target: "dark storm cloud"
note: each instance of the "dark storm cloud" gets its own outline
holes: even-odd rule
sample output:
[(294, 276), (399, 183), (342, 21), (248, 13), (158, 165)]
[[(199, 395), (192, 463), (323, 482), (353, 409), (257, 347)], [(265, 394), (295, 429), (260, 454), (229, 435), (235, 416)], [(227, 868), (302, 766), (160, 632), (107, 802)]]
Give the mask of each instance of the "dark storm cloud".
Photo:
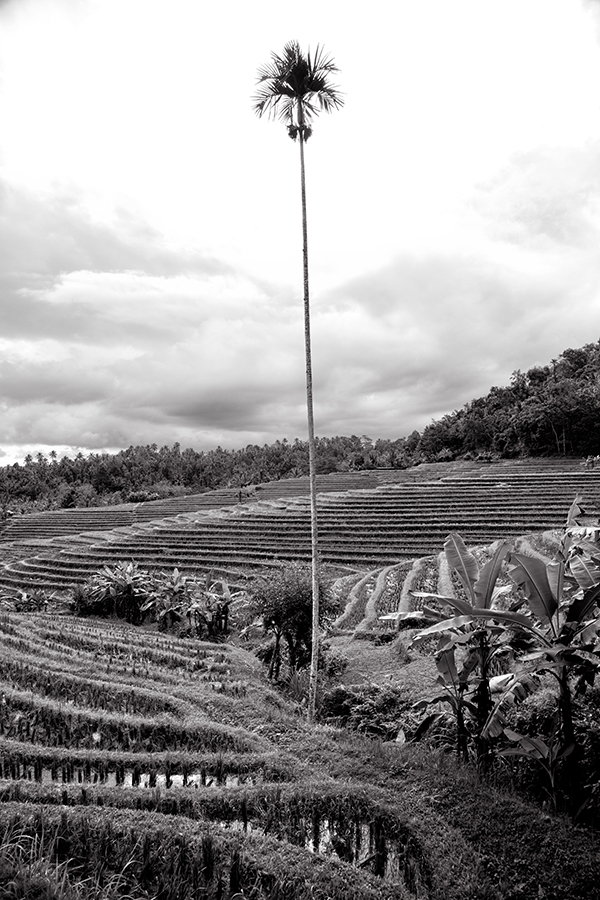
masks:
[(101, 400), (110, 388), (110, 379), (108, 373), (90, 372), (74, 367), (71, 361), (16, 362), (12, 363), (4, 359), (0, 361), (0, 400), (8, 404), (26, 404), (32, 402), (59, 402), (63, 405), (67, 406)]

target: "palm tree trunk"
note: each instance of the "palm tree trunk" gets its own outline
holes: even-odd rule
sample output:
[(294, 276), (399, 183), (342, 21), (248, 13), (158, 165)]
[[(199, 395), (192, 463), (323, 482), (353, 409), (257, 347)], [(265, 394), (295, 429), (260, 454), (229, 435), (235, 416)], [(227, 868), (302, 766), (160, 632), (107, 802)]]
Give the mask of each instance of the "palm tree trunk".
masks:
[(312, 600), (312, 639), (307, 716), (309, 722), (314, 721), (315, 713), (320, 644), (319, 623), (319, 560), (315, 444), (313, 401), (309, 290), (306, 196), (304, 150), (304, 135), (301, 106), (299, 110), (299, 133), (301, 176), (303, 251), (304, 318), (305, 340), (306, 386), (308, 430), (311, 527)]

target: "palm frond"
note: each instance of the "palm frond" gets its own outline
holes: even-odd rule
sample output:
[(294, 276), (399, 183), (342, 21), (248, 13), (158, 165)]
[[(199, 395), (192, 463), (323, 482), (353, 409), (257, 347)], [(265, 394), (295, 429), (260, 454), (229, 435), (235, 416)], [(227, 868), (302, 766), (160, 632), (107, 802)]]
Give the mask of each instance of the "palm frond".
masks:
[(329, 81), (330, 74), (338, 71), (331, 56), (327, 56), (319, 44), (314, 52), (303, 53), (297, 41), (290, 41), (284, 47), (283, 54), (272, 53), (271, 62), (259, 69), (257, 75), (258, 90), (252, 99), (255, 112), (260, 117), (264, 115), (283, 121), (289, 125), (309, 126), (313, 118), (322, 111), (330, 112), (343, 106), (344, 100), (338, 88)]

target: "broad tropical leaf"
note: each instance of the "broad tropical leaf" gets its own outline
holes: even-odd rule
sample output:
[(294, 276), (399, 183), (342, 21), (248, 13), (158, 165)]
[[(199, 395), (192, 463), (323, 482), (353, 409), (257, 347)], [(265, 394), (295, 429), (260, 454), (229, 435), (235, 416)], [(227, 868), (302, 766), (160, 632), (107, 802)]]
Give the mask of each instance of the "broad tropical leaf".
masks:
[(493, 620), (506, 624), (519, 626), (534, 634), (545, 643), (549, 643), (541, 631), (531, 624), (530, 620), (526, 615), (516, 612), (501, 610), (490, 610), (474, 607), (471, 612), (472, 617), (487, 620)]
[(437, 599), (452, 607), (462, 614), (467, 615), (471, 612), (472, 606), (468, 602), (458, 598), (449, 597), (437, 594), (427, 592), (411, 591), (410, 592), (412, 596), (424, 599)]
[(419, 632), (414, 638), (412, 643), (416, 643), (438, 634), (440, 634), (450, 630), (464, 627), (465, 625), (474, 624), (475, 620), (472, 616), (468, 615), (446, 619), (427, 628)]
[[(519, 734), (508, 728), (504, 729), (505, 735), (512, 741), (520, 743), (522, 747), (522, 751), (516, 752), (524, 752), (526, 756), (531, 756), (538, 759), (547, 759), (550, 753), (550, 748), (541, 738), (531, 737)], [(506, 756), (511, 751), (504, 751)]]
[(588, 557), (576, 553), (570, 558), (569, 565), (570, 571), (575, 578), (580, 587), (585, 590), (594, 587), (600, 583), (600, 569), (594, 560)]
[(501, 676), (508, 679), (506, 686), (491, 712), (480, 735), (484, 740), (499, 737), (504, 730), (507, 722), (507, 714), (518, 702), (522, 702), (526, 697), (538, 690), (539, 682), (533, 677), (525, 672), (518, 675)]
[(546, 571), (549, 585), (558, 606), (563, 598), (565, 570), (565, 562), (562, 558), (547, 564)]
[(510, 545), (504, 541), (498, 546), (491, 559), (482, 567), (474, 587), (475, 598), (479, 607), (490, 608), (492, 599), (499, 594), (495, 590), (497, 580), (501, 571), (502, 564), (507, 555), (510, 550)]
[(458, 675), (455, 660), (454, 649), (446, 650), (439, 653), (436, 659), (436, 666), (441, 675), (445, 683), (451, 683), (455, 686), (458, 682)]
[(579, 639), (584, 646), (588, 646), (596, 642), (598, 634), (600, 633), (600, 620), (595, 619), (578, 632)]
[(566, 620), (567, 623), (582, 623), (587, 617), (594, 607), (598, 604), (600, 596), (600, 583), (585, 591), (582, 596), (576, 598), (567, 611)]
[(567, 528), (579, 525), (578, 520), (580, 516), (585, 515), (585, 510), (581, 507), (582, 495), (577, 494), (568, 512), (566, 524)]
[(432, 713), (425, 717), (419, 725), (412, 739), (414, 742), (419, 741), (424, 734), (428, 731), (430, 727), (446, 717), (446, 714), (442, 713)]
[(549, 583), (545, 564), (541, 560), (520, 554), (512, 553), (509, 560), (514, 563), (509, 572), (511, 578), (523, 592), (532, 611), (540, 621), (553, 627), (554, 624), (552, 618), (558, 607), (558, 603), (553, 593)]
[(476, 599), (474, 590), (474, 586), (479, 577), (479, 566), (475, 557), (468, 550), (462, 538), (457, 533), (450, 533), (446, 539), (444, 546), (445, 553), (449, 566), (456, 571), (473, 605), (475, 605)]

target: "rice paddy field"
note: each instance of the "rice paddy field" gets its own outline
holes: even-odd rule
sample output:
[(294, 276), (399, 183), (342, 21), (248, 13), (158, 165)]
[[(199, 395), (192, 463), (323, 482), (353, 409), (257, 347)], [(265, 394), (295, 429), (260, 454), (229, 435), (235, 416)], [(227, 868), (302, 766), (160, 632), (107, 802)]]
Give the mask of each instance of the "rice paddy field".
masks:
[[(368, 737), (330, 723), (307, 726), (303, 707), (292, 690), (280, 691), (267, 681), (264, 667), (241, 639), (214, 643), (160, 633), (155, 626), (73, 617), (67, 606), (68, 587), (113, 560), (133, 559), (148, 568), (184, 567), (188, 572), (220, 571), (237, 583), (284, 560), (308, 559), (306, 483), (268, 485), (243, 505), (234, 497), (185, 498), (187, 508), (128, 510), (137, 520), (117, 525), (118, 510), (81, 510), (21, 518), (4, 529), (0, 636), (0, 897), (16, 897), (279, 900), (283, 898), (485, 900), (528, 898), (591, 900), (599, 895), (600, 849), (597, 830), (577, 826), (457, 765), (450, 755), (398, 740)], [(440, 554), (446, 533), (455, 529), (485, 557), (489, 541), (505, 536), (527, 542), (531, 552), (545, 552), (577, 491), (591, 508), (600, 506), (600, 476), (575, 465), (422, 467), (409, 473), (383, 473), (346, 486), (332, 476), (322, 485), (321, 508), (324, 558), (340, 598), (340, 610), (327, 638), (348, 659), (343, 681), (395, 684), (413, 701), (430, 693), (435, 670), (426, 654), (412, 652), (381, 616), (398, 610), (419, 612), (411, 591), (447, 589), (450, 575)], [(19, 607), (17, 589), (55, 591), (44, 607)]]
[[(307, 479), (299, 478), (258, 485), (252, 496), (239, 503), (239, 491), (227, 490), (168, 500), (93, 509), (64, 510), (13, 517), (0, 532), (0, 590), (41, 587), (58, 590), (83, 582), (103, 565), (132, 559), (147, 570), (177, 567), (181, 572), (215, 572), (234, 583), (257, 571), (287, 561), (307, 562), (310, 558), (310, 518)], [(592, 511), (600, 508), (600, 469), (586, 471), (578, 460), (569, 461), (433, 464), (412, 469), (319, 476), (319, 532), (322, 563), (334, 572), (364, 572), (438, 553), (448, 532), (458, 530), (469, 545), (487, 544), (495, 540), (560, 527), (576, 493), (581, 493)]]

